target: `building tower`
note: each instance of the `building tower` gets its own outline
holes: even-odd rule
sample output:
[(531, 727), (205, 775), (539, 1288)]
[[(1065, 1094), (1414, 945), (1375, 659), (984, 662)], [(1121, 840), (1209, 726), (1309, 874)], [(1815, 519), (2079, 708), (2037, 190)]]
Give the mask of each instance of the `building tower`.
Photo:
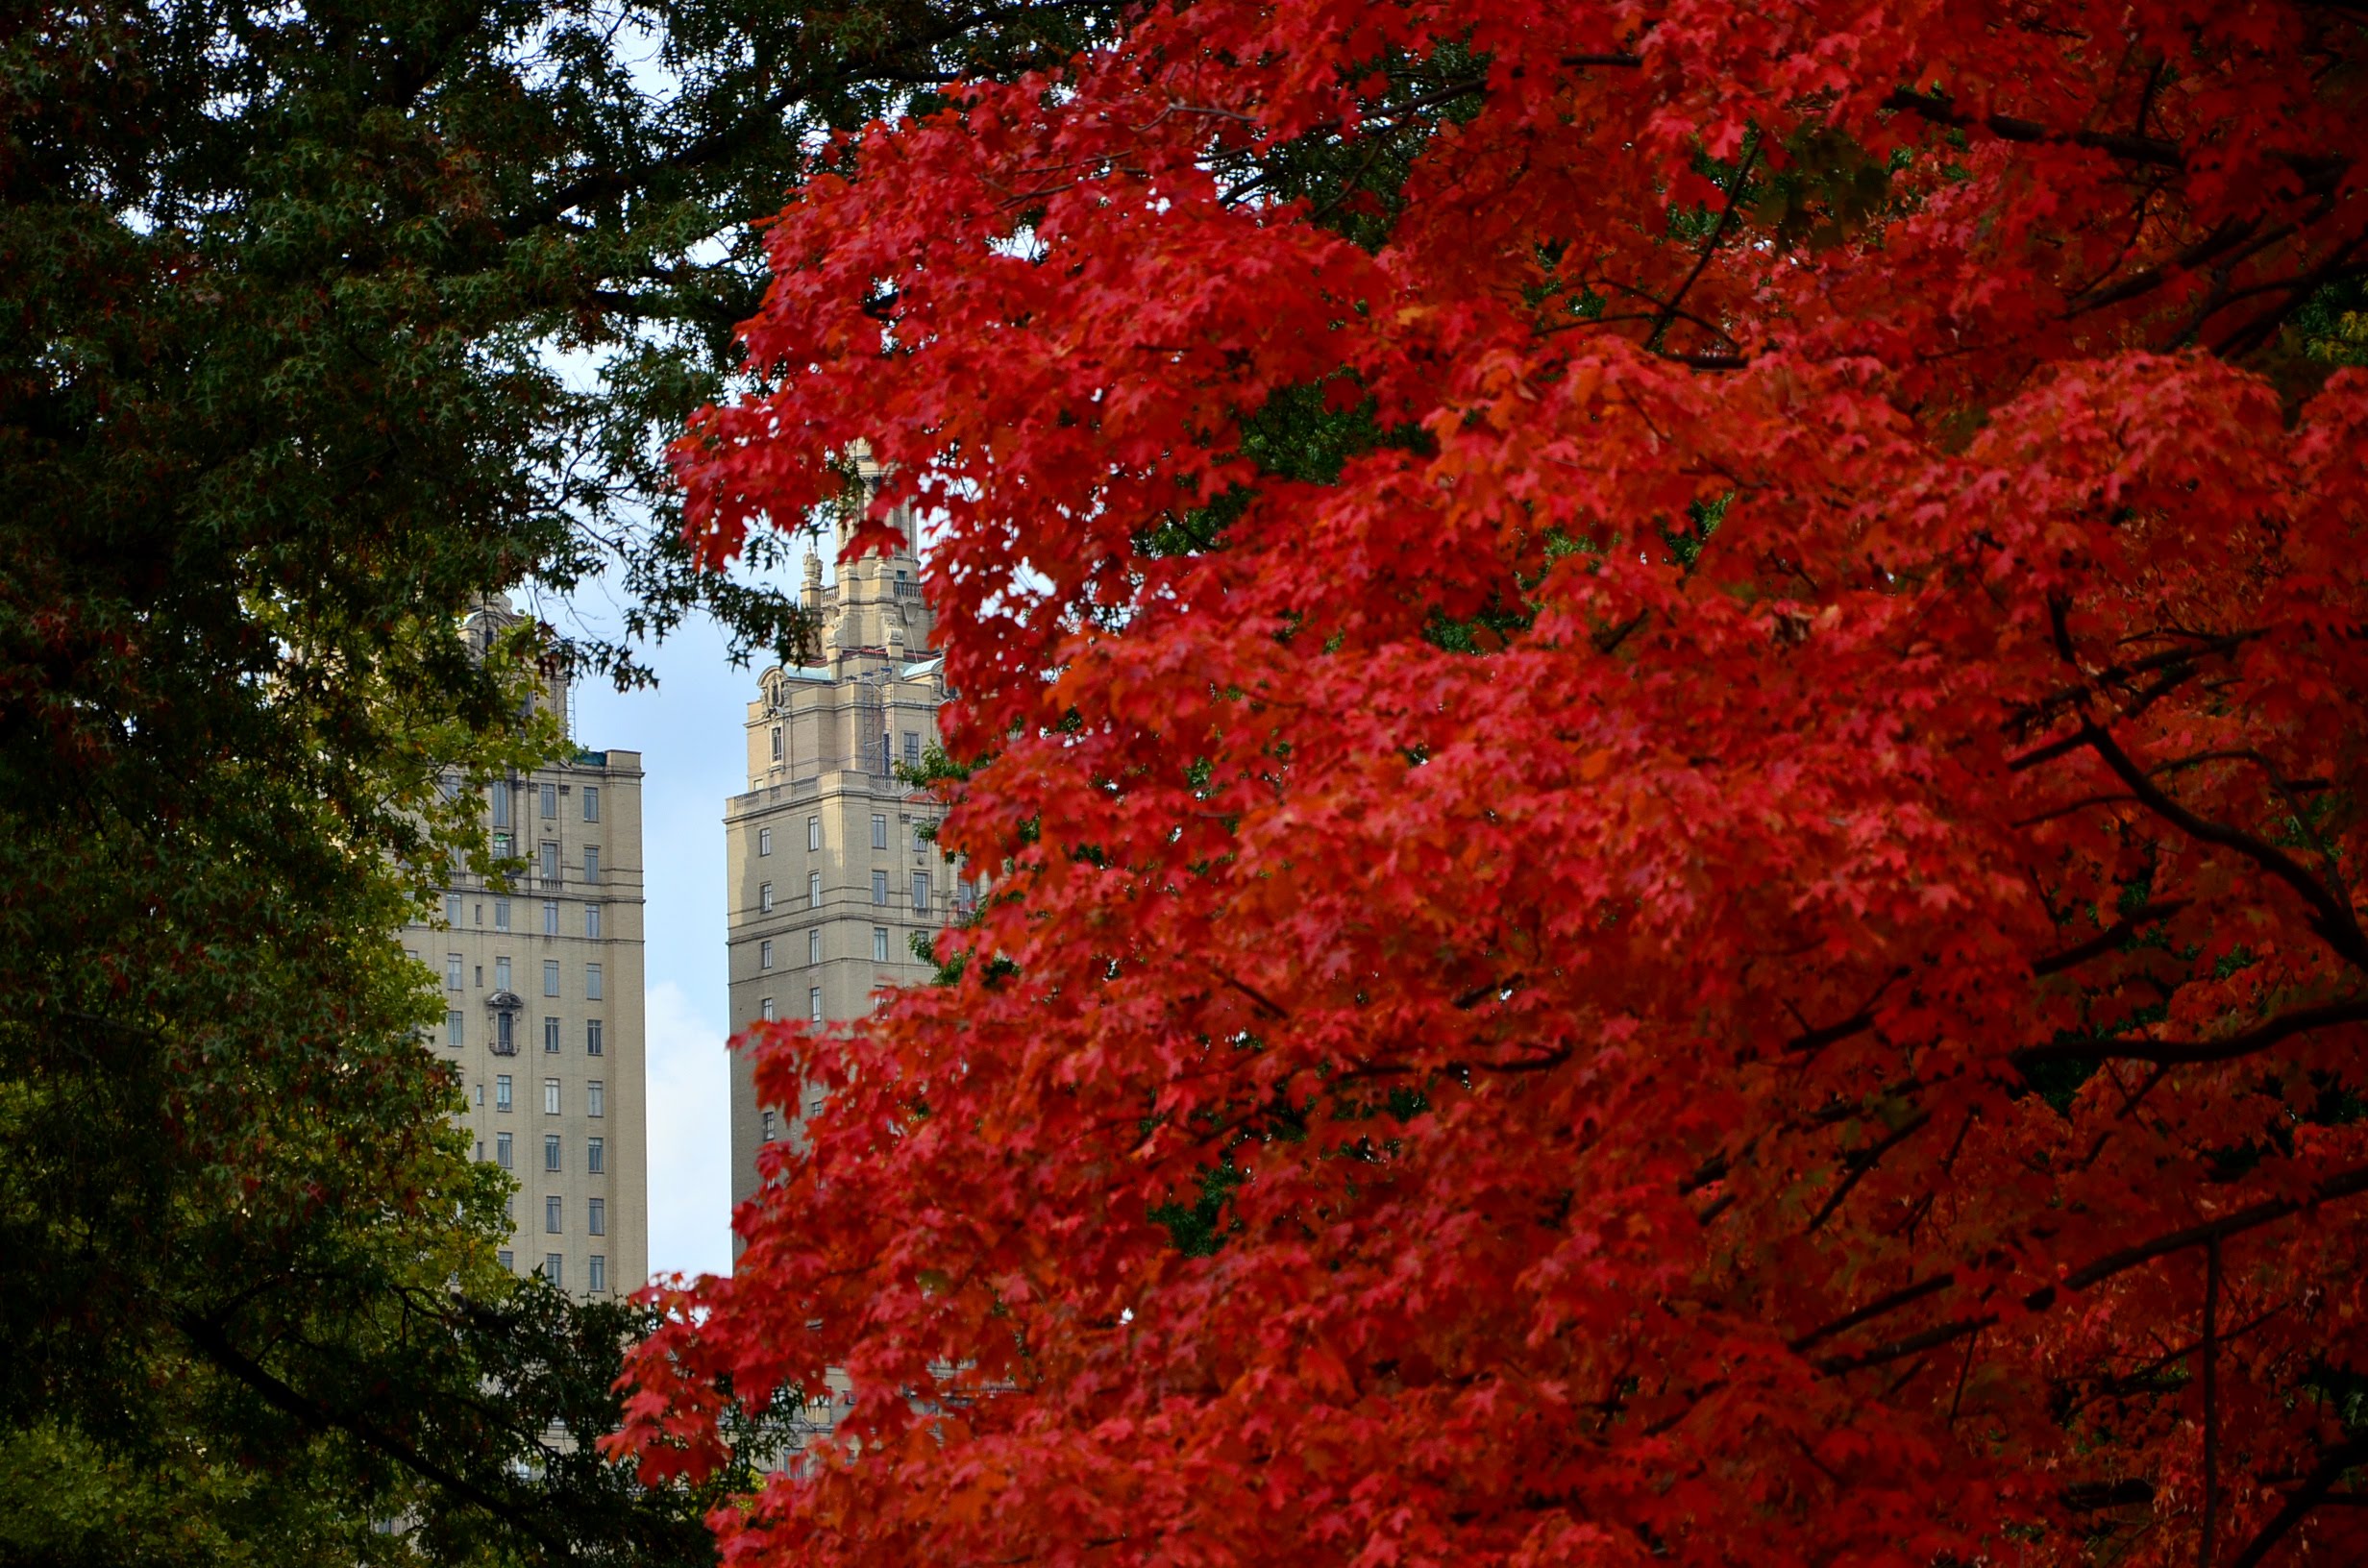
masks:
[[(819, 665), (765, 670), (746, 720), (749, 789), (726, 806), (729, 1009), (732, 1033), (771, 1017), (838, 1022), (867, 1012), (878, 988), (925, 981), (934, 971), (912, 951), (915, 933), (934, 933), (954, 912), (962, 892), (933, 841), (934, 801), (896, 776), (898, 764), (918, 764), (937, 738), (937, 712), (945, 697), (942, 661), (930, 652), (931, 619), (920, 590), (913, 511), (904, 503), (889, 519), (900, 539), (893, 551), (841, 566), (835, 584), (825, 589), (819, 556), (806, 558), (803, 601), (819, 623)], [(819, 1101), (776, 1110), (758, 1107), (749, 1064), (735, 1053), (731, 1068), (732, 1196), (735, 1208), (756, 1190), (756, 1152), (772, 1139), (797, 1137)], [(863, 457), (859, 475), (867, 500), (881, 471)], [(860, 511), (851, 505), (838, 522), (838, 543), (844, 545)]]
[[(504, 1266), (544, 1274), (578, 1297), (622, 1295), (642, 1286), (648, 1270), (641, 778), (639, 752), (579, 750), (571, 759), (488, 787), (482, 812), (491, 852), (511, 867), (503, 886), (459, 870), (442, 891), (440, 918), (406, 930), (406, 947), (438, 975), (447, 1010), (434, 1047), (459, 1066), (476, 1156), (499, 1164), (518, 1180)], [(469, 618), (469, 646), (481, 656), (504, 628), (520, 619), (505, 600), (494, 600)], [(555, 675), (540, 699), (567, 720), (566, 681)]]

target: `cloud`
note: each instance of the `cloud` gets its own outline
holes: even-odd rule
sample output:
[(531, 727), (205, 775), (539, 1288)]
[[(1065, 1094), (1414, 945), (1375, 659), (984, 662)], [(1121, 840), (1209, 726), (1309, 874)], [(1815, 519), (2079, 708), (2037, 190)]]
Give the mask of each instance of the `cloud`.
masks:
[(678, 984), (662, 979), (647, 992), (647, 1042), (650, 1265), (654, 1273), (728, 1273), (730, 1268), (728, 1078), (723, 1029), (705, 1018)]

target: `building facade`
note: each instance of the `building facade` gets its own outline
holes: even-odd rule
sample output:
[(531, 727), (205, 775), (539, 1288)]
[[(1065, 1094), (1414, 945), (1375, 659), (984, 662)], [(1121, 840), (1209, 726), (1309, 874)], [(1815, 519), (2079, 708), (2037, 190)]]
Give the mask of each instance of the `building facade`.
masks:
[[(579, 1297), (614, 1296), (639, 1288), (648, 1273), (643, 877), (640, 753), (584, 750), (562, 762), (488, 787), (482, 812), (491, 850), (513, 869), (499, 884), (462, 871), (441, 893), (440, 917), (406, 931), (406, 947), (438, 976), (447, 1007), (433, 1048), (459, 1067), (466, 1103), (463, 1116), (478, 1158), (495, 1163), (516, 1179), (511, 1236), (501, 1261), (520, 1273), (537, 1271)], [(469, 635), (479, 649), (515, 616), (503, 604), (473, 616)], [(565, 685), (555, 682), (547, 698), (565, 716)]]
[[(825, 588), (819, 557), (807, 557), (802, 600), (819, 624), (819, 665), (765, 670), (746, 719), (748, 791), (728, 800), (726, 812), (729, 1010), (733, 1034), (766, 1017), (838, 1022), (868, 1012), (879, 988), (926, 981), (935, 971), (913, 951), (915, 934), (934, 934), (958, 911), (964, 893), (933, 841), (935, 802), (898, 777), (898, 765), (917, 765), (937, 741), (937, 714), (945, 696), (942, 662), (930, 653), (931, 620), (920, 591), (914, 516), (902, 506), (890, 519), (900, 540), (894, 551), (841, 566), (836, 583)], [(748, 1062), (735, 1052), (731, 1069), (732, 1195), (735, 1208), (755, 1192), (758, 1150), (776, 1139), (796, 1139), (821, 1101), (804, 1095), (795, 1107), (760, 1107)]]

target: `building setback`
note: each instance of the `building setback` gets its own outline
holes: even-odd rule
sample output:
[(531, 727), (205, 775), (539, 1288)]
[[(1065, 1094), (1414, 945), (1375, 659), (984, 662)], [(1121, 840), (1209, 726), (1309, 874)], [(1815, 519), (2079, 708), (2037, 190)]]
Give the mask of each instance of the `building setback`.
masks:
[[(460, 1068), (467, 1127), (477, 1158), (502, 1165), (518, 1183), (503, 1263), (522, 1273), (538, 1270), (579, 1298), (620, 1295), (640, 1287), (648, 1271), (643, 941), (644, 923), (640, 753), (578, 750), (572, 759), (487, 788), (482, 814), (491, 850), (514, 867), (502, 889), (462, 871), (441, 893), (440, 918), (406, 930), (406, 947), (438, 976), (447, 1008), (433, 1048)], [(480, 651), (515, 616), (504, 606), (481, 610), (469, 623), (471, 642)], [(563, 684), (551, 694), (558, 713), (566, 714)]]
[[(900, 541), (893, 551), (842, 566), (835, 583), (825, 589), (818, 556), (806, 559), (803, 600), (820, 625), (819, 666), (765, 670), (746, 719), (749, 789), (726, 805), (729, 1011), (733, 1034), (767, 1017), (836, 1022), (865, 1014), (879, 988), (927, 981), (934, 970), (912, 951), (915, 933), (934, 933), (954, 914), (963, 891), (932, 840), (935, 802), (897, 777), (898, 764), (917, 764), (937, 740), (937, 713), (945, 695), (941, 661), (929, 652), (931, 620), (920, 589), (912, 511), (901, 505), (889, 519)], [(776, 1139), (795, 1139), (821, 1101), (806, 1095), (797, 1107), (760, 1108), (748, 1063), (736, 1053), (731, 1067), (732, 1195), (735, 1208), (755, 1192), (757, 1151)]]

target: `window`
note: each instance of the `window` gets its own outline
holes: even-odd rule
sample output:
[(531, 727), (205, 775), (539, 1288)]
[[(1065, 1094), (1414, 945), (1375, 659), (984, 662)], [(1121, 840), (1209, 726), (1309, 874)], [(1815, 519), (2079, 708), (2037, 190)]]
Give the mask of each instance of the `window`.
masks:
[(546, 1135), (544, 1141), (544, 1168), (547, 1173), (559, 1173), (562, 1167), (561, 1139), (560, 1135)]
[(547, 997), (556, 997), (559, 993), (559, 963), (555, 960), (545, 960), (543, 964), (543, 994)]
[(464, 962), (463, 955), (456, 953), (447, 955), (446, 968), (446, 981), (448, 989), (455, 991), (462, 990), (464, 983)]
[(546, 1078), (543, 1082), (543, 1094), (545, 1115), (558, 1115), (560, 1111), (560, 1080), (556, 1078)]
[(783, 735), (780, 727), (777, 726), (771, 730), (771, 756), (773, 761), (777, 762), (783, 760)]
[(495, 832), (491, 839), (491, 852), (494, 859), (506, 861), (512, 857), (514, 850), (514, 836), (507, 832)]
[(759, 970), (769, 970), (774, 967), (775, 945), (771, 938), (759, 942)]
[(776, 1018), (775, 1000), (770, 996), (759, 998), (759, 1017), (763, 1020), (772, 1020)]
[[(508, 1112), (512, 1107), (512, 1079), (508, 1074), (496, 1076), (495, 1087), (495, 1109), (499, 1112)], [(503, 1135), (506, 1139), (507, 1135)]]
[(499, 1167), (505, 1170), (513, 1169), (513, 1136), (507, 1132), (500, 1132), (495, 1137), (496, 1163)]
[(555, 883), (559, 878), (558, 844), (546, 840), (540, 845), (540, 876), (546, 882)]
[(510, 786), (506, 783), (497, 783), (490, 788), (490, 823), (495, 828), (507, 828), (512, 825), (511, 813)]
[(808, 885), (808, 908), (813, 909), (821, 909), (823, 900), (821, 872), (809, 872)]
[(560, 1049), (560, 1019), (555, 1016), (546, 1016), (544, 1019), (543, 1043), (546, 1054), (556, 1054)]
[(550, 1196), (545, 1198), (545, 1234), (562, 1234), (563, 1199), (558, 1196)]
[(912, 874), (912, 900), (915, 913), (927, 913), (930, 902), (930, 875), (925, 871), (917, 871)]
[(473, 904), (473, 924), (482, 926), (484, 922), (483, 903), (480, 901)]
[(824, 1099), (818, 1096), (810, 1100), (808, 1113), (809, 1116), (820, 1116), (824, 1108)]
[(596, 1294), (606, 1290), (604, 1255), (595, 1255), (588, 1257), (588, 1289)]
[(546, 1257), (542, 1271), (545, 1277), (555, 1288), (564, 1288), (563, 1272), (563, 1255), (556, 1253), (549, 1253)]
[(482, 988), (484, 978), (482, 965), (472, 966), (473, 982), (476, 987)]
[(604, 1143), (603, 1139), (595, 1137), (588, 1139), (586, 1145), (586, 1173), (592, 1175), (604, 1175)]
[(510, 920), (510, 901), (506, 898), (497, 898), (494, 903), (494, 926), (497, 931), (507, 931), (511, 929)]
[(772, 852), (772, 828), (767, 827), (759, 829), (757, 838), (758, 845), (757, 851), (760, 856), (769, 856)]
[(923, 820), (916, 820), (912, 822), (911, 833), (911, 846), (915, 853), (925, 852), (930, 841), (928, 836), (931, 824)]
[(776, 1114), (769, 1109), (761, 1113), (761, 1141), (772, 1142), (776, 1136)]
[(504, 1270), (514, 1272), (515, 1266), (513, 1252), (509, 1249), (500, 1249), (497, 1253), (497, 1260), (499, 1264)]
[(812, 1022), (819, 1023), (824, 1021), (824, 1007), (821, 988), (816, 987), (809, 990), (809, 1017)]
[(583, 848), (583, 878), (586, 883), (597, 884), (600, 879), (599, 849), (597, 845), (586, 845)]
[(481, 1081), (475, 1085), (475, 1103), (481, 1107), (484, 1102), (484, 1086)]
[(872, 845), (875, 849), (886, 849), (888, 845), (887, 817), (882, 814), (874, 814), (871, 819), (872, 826)]
[(902, 747), (903, 760), (908, 767), (918, 767), (921, 761), (921, 738), (917, 732), (905, 731), (902, 735)]
[(586, 1221), (586, 1231), (589, 1236), (604, 1236), (604, 1199), (592, 1198), (587, 1201)]
[(872, 900), (875, 905), (884, 906), (889, 902), (888, 882), (889, 873), (883, 870), (875, 870), (872, 873)]
[(444, 902), (445, 921), (450, 926), (458, 926), (462, 920), (462, 899), (458, 894), (446, 894)]
[(598, 940), (602, 935), (603, 921), (603, 906), (596, 904), (585, 904), (585, 937)]
[(807, 825), (807, 844), (810, 851), (819, 850), (823, 847), (822, 819), (817, 815), (808, 817)]
[(586, 967), (585, 996), (588, 1000), (603, 1000), (603, 985), (602, 965), (589, 963)]
[(543, 933), (547, 936), (557, 936), (559, 927), (559, 907), (557, 901), (544, 901), (543, 906)]
[(446, 1043), (454, 1050), (461, 1049), (464, 1042), (464, 1025), (462, 1013), (456, 1010), (450, 1010), (446, 1017)]
[(495, 990), (506, 992), (510, 990), (512, 985), (512, 968), (511, 960), (505, 956), (498, 956), (495, 962)]
[(514, 1014), (506, 1009), (496, 1014), (496, 1026), (495, 1048), (496, 1054), (506, 1055), (515, 1055)]
[(819, 929), (809, 930), (807, 942), (808, 949), (807, 962), (810, 966), (822, 963), (822, 935)]
[(586, 1031), (586, 1052), (588, 1056), (598, 1057), (604, 1054), (603, 1020), (595, 1018), (587, 1020)]
[(540, 816), (545, 819), (555, 819), (557, 815), (557, 789), (555, 784), (546, 783), (540, 786)]
[(595, 787), (586, 786), (580, 791), (581, 808), (581, 821), (588, 822), (600, 821), (600, 806), (599, 790)]
[(770, 914), (774, 907), (774, 892), (773, 883), (761, 883), (758, 892), (758, 910), (760, 914)]
[(593, 1080), (586, 1084), (586, 1115), (591, 1117), (602, 1117), (604, 1114), (604, 1090), (603, 1081)]
[(887, 962), (889, 957), (889, 933), (886, 927), (873, 927), (873, 960), (882, 963)]

